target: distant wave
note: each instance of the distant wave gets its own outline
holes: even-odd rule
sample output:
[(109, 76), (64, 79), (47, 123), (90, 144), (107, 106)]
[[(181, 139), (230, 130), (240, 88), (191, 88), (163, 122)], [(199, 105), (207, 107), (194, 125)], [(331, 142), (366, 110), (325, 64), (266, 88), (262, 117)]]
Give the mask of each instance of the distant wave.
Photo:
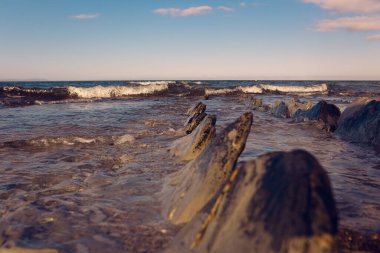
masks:
[(54, 103), (82, 101), (96, 99), (117, 98), (133, 96), (193, 96), (216, 95), (260, 94), (269, 94), (273, 93), (288, 94), (293, 94), (303, 96), (319, 94), (329, 94), (331, 88), (325, 83), (313, 85), (283, 85), (261, 84), (238, 86), (231, 86), (227, 87), (219, 86), (214, 87), (208, 83), (204, 84), (199, 81), (192, 82), (182, 81), (142, 81), (140, 82), (131, 82), (124, 84), (113, 85), (109, 86), (105, 85), (101, 85), (89, 87), (79, 87), (74, 85), (57, 88), (38, 88), (16, 87), (0, 87), (0, 106), (11, 107), (17, 106), (34, 105), (49, 103)]
[(248, 93), (252, 94), (275, 93), (281, 93), (300, 94), (304, 95), (321, 94), (328, 94), (328, 88), (327, 84), (323, 83), (323, 84), (307, 86), (282, 86), (278, 85), (262, 84), (250, 86), (241, 86), (233, 88), (215, 89), (206, 89), (206, 94), (211, 95), (231, 94), (236, 93)]
[(77, 87), (69, 86), (67, 89), (70, 97), (87, 98), (108, 98), (128, 96), (135, 95), (143, 95), (155, 93), (160, 91), (167, 90), (169, 84), (166, 82), (152, 82), (149, 84), (146, 83), (142, 85), (132, 86), (98, 86), (86, 88), (82, 87)]
[(147, 85), (165, 85), (174, 84), (177, 82), (175, 81), (134, 81), (130, 82), (130, 84)]

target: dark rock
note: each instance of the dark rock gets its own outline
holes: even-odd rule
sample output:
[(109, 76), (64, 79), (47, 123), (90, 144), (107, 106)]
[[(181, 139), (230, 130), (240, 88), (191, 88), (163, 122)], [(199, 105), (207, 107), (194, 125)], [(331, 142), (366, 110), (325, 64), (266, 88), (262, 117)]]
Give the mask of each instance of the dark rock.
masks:
[(347, 140), (355, 142), (366, 143), (376, 147), (380, 147), (380, 101), (374, 100), (368, 101), (368, 100), (360, 100), (355, 102), (347, 108), (344, 111), (339, 122), (339, 126), (337, 132), (338, 135)]
[(215, 194), (230, 175), (240, 154), (244, 149), (246, 141), (252, 125), (252, 113), (245, 113), (234, 122), (227, 127), (218, 135), (214, 139), (200, 155), (196, 159), (191, 161), (181, 170), (168, 176), (165, 180), (163, 189), (160, 195), (162, 202), (162, 212), (164, 217), (166, 217), (175, 224), (185, 223), (191, 220), (194, 216)]
[(286, 104), (282, 101), (276, 101), (273, 106), (270, 112), (272, 112), (270, 113), (276, 117), (281, 118), (288, 118), (290, 117), (288, 108), (287, 108)]
[(207, 106), (200, 102), (193, 107), (188, 110), (187, 115), (189, 115), (188, 119), (186, 120), (184, 125), (186, 134), (190, 134), (200, 123), (206, 116), (207, 114), (205, 113), (206, 107)]
[(275, 152), (261, 156), (254, 160), (241, 163), (240, 162), (225, 184), (214, 197), (179, 233), (165, 252), (198, 252), (211, 253), (248, 252), (283, 253), (287, 252), (300, 253), (307, 253), (334, 252), (335, 236), (337, 232), (337, 213), (329, 179), (326, 172), (312, 155), (305, 151), (297, 150), (290, 152)]
[(310, 121), (317, 121), (322, 124), (321, 128), (326, 130), (330, 132), (334, 132), (338, 126), (338, 121), (340, 117), (341, 113), (339, 108), (333, 104), (328, 103), (325, 101), (320, 101), (314, 106), (310, 109), (305, 111), (303, 110), (297, 110), (294, 114), (293, 119), (295, 122)]

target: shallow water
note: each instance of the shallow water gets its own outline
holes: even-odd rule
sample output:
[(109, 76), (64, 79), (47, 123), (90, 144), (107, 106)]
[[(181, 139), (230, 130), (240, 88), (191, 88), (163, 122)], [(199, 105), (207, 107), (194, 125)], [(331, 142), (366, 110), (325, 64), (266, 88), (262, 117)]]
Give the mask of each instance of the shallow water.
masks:
[[(167, 150), (173, 140), (179, 137), (176, 131), (182, 127), (187, 109), (203, 98), (199, 96), (156, 96), (119, 99), (106, 99), (93, 102), (64, 103), (0, 109), (0, 240), (0, 245), (15, 244), (30, 247), (54, 247), (66, 252), (121, 252), (154, 252), (165, 247), (179, 229), (165, 222), (160, 213), (160, 204), (155, 194), (161, 190), (162, 179), (171, 172), (181, 169), (186, 163), (170, 155)], [(267, 113), (254, 111), (254, 121), (246, 147), (239, 160), (247, 160), (270, 151), (289, 150), (303, 148), (315, 155), (327, 171), (331, 179), (340, 215), (340, 226), (364, 233), (380, 232), (380, 156), (371, 148), (347, 142), (314, 127), (312, 122), (294, 124), (287, 120), (274, 118)], [(207, 113), (216, 115), (218, 131), (243, 113), (252, 109), (251, 95), (236, 94), (227, 96), (212, 96), (204, 102), (207, 106)], [(335, 102), (342, 110), (353, 97), (314, 95), (300, 98), (316, 102), (323, 98)], [(266, 104), (281, 99), (289, 100), (291, 96), (282, 94), (259, 94)]]

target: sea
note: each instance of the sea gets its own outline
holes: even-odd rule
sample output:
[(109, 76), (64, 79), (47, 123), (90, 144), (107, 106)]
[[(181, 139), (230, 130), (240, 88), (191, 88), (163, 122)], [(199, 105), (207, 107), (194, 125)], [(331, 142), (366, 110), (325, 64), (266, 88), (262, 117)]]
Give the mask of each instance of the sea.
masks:
[(269, 152), (305, 149), (316, 157), (328, 173), (339, 213), (339, 228), (366, 234), (380, 233), (380, 153), (371, 146), (345, 141), (333, 134), (316, 128), (313, 122), (294, 123), (291, 119), (274, 118), (269, 112), (253, 111), (253, 99), (262, 99), (264, 104), (295, 99), (316, 103), (325, 100), (338, 106), (342, 111), (353, 101), (360, 97), (380, 97), (380, 81), (264, 81), (248, 80), (242, 81), (226, 80), (214, 81), (191, 81), (91, 81), (33, 82), (0, 82), (0, 247), (16, 246), (31, 248), (54, 248), (62, 252), (159, 252), (172, 240), (180, 228), (169, 223), (161, 216), (161, 204), (157, 196), (167, 175), (184, 167), (186, 162), (170, 154), (168, 150), (172, 142), (181, 137), (178, 130), (182, 128), (187, 117), (186, 111), (200, 100), (207, 106), (206, 113), (216, 116), (217, 133), (245, 112), (252, 111), (254, 116), (251, 132), (239, 161), (248, 160)]

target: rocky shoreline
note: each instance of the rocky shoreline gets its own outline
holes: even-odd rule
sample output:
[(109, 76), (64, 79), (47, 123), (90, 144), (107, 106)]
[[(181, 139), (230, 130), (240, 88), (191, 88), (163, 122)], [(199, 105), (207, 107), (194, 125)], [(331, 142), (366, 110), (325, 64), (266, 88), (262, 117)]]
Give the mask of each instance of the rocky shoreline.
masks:
[[(238, 156), (242, 151), (251, 127), (253, 114), (247, 112), (210, 141), (197, 150), (199, 154), (177, 173), (168, 176), (164, 184), (162, 196), (163, 216), (175, 224), (183, 224), (183, 227), (165, 252), (339, 252), (380, 252), (380, 233), (368, 235), (338, 227), (338, 215), (330, 181), (326, 172), (311, 153), (301, 150), (296, 150), (289, 152), (272, 152), (242, 163), (237, 163)], [(364, 143), (378, 149), (380, 145), (380, 100), (366, 98), (355, 101), (342, 114), (338, 107), (325, 101), (321, 101), (314, 106), (310, 103), (293, 100), (287, 103), (280, 101), (270, 105), (263, 105), (261, 100), (253, 100), (253, 110), (268, 111), (275, 117), (291, 119), (295, 122), (313, 121), (318, 128), (336, 134), (341, 138), (348, 141)], [(199, 103), (188, 111), (189, 117), (184, 126), (188, 135), (177, 141), (177, 145), (181, 142), (199, 143), (199, 134), (191, 135), (192, 131), (206, 132), (202, 122), (207, 120), (206, 106)], [(195, 148), (186, 148), (186, 153), (193, 153)]]

